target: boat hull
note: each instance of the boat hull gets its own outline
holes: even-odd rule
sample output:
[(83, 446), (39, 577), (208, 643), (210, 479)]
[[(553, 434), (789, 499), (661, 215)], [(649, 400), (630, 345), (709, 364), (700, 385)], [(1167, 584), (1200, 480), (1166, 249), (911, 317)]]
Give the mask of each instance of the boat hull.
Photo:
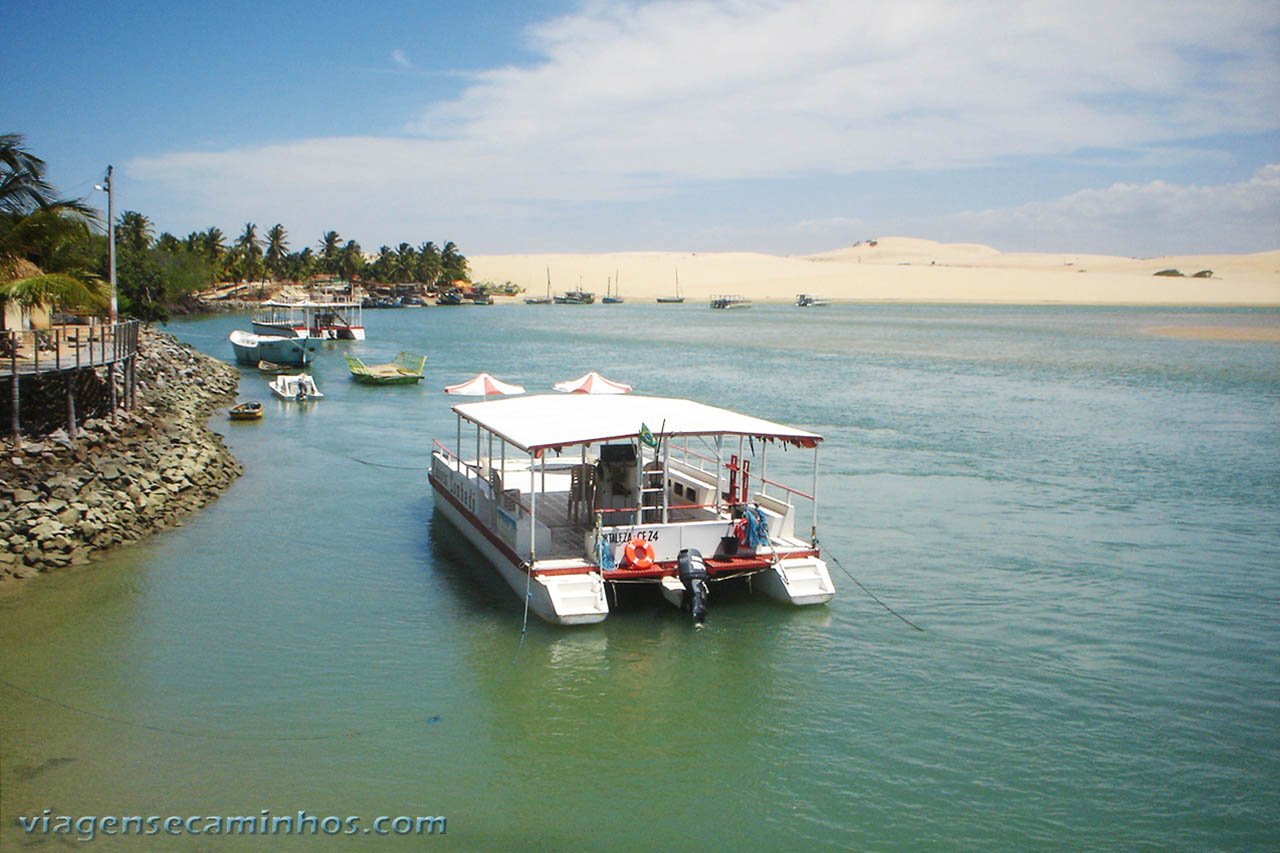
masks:
[[(548, 623), (560, 625), (581, 625), (602, 622), (608, 615), (607, 601), (604, 596), (603, 582), (597, 573), (584, 572), (580, 575), (558, 576), (554, 578), (528, 577), (522, 560), (499, 540), (492, 538), (479, 522), (434, 476), (429, 476), (435, 497), (434, 508), (460, 532), (475, 549), (479, 551), (523, 602), (528, 591), (529, 610)], [(576, 582), (597, 585), (596, 602), (593, 612), (563, 612), (556, 604), (553, 586)]]
[(256, 365), (263, 361), (281, 365), (296, 366), (303, 366), (311, 363), (319, 346), (319, 341), (314, 339), (303, 339), (271, 335), (252, 334), (236, 331), (229, 337), (237, 362), (244, 364)]

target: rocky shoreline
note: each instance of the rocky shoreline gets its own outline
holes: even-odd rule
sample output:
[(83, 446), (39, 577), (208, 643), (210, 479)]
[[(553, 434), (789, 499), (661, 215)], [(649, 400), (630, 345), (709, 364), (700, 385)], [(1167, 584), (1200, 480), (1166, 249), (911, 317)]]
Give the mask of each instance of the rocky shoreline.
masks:
[(74, 439), (63, 429), (37, 440), (25, 439), (20, 449), (6, 443), (0, 461), (0, 584), (70, 565), (86, 564), (92, 554), (178, 524), (182, 518), (213, 500), (243, 472), (240, 464), (206, 423), (216, 408), (234, 402), (240, 374), (233, 366), (198, 352), (169, 334), (144, 328), (137, 365), (137, 405), (133, 411), (118, 411), (114, 424), (110, 417), (87, 419)]

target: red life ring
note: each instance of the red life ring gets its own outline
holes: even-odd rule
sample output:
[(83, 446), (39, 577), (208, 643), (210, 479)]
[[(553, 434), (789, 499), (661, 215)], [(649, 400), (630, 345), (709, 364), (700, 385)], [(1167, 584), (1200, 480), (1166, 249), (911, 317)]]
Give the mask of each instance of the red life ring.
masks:
[(655, 559), (655, 551), (651, 543), (645, 539), (637, 537), (632, 539), (626, 544), (624, 552), (625, 561), (633, 570), (643, 570), (651, 568)]

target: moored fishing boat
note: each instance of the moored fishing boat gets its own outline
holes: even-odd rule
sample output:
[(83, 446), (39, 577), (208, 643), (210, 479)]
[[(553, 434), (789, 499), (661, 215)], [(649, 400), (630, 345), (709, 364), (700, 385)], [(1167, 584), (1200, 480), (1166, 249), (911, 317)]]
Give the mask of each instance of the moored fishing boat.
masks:
[(657, 303), (662, 304), (680, 304), (685, 301), (685, 297), (681, 294), (678, 275), (678, 269), (675, 276), (675, 291), (674, 295), (668, 296), (661, 296), (656, 298)]
[(319, 340), (289, 336), (257, 334), (240, 330), (230, 332), (229, 337), (237, 362), (244, 364), (258, 365), (264, 361), (279, 365), (302, 366), (310, 363), (319, 347)]
[(282, 399), (302, 402), (303, 401), (320, 399), (325, 396), (317, 387), (313, 378), (307, 374), (285, 374), (278, 376), (269, 383), (269, 387), (276, 396)]
[(794, 304), (799, 307), (825, 307), (830, 304), (827, 300), (813, 294), (805, 294), (798, 294)]
[[(697, 622), (704, 618), (710, 583), (749, 577), (754, 589), (795, 605), (827, 603), (835, 592), (816, 539), (817, 434), (688, 400), (630, 395), (545, 395), (457, 405), (457, 445), (451, 449), (436, 441), (429, 478), (436, 497), (435, 505), (490, 562), (531, 610), (550, 623), (571, 624), (599, 622), (610, 614), (608, 588), (622, 584), (650, 584), (672, 603), (690, 608)], [(810, 492), (767, 478), (767, 449), (774, 443), (814, 449)], [(797, 501), (808, 502), (814, 514), (808, 537), (797, 535)]]
[(400, 351), (393, 361), (388, 363), (367, 365), (359, 358), (347, 354), (346, 359), (353, 380), (366, 384), (383, 385), (394, 385), (415, 384), (422, 380), (426, 357)]
[(231, 408), (229, 412), (229, 419), (239, 421), (257, 420), (262, 418), (263, 414), (263, 408), (260, 401), (248, 401), (236, 405)]
[(362, 318), (362, 302), (356, 299), (322, 301), (306, 300), (295, 302), (268, 301), (263, 303), (263, 311), (253, 318), (253, 330), (260, 334), (329, 340), (365, 340), (365, 330)]

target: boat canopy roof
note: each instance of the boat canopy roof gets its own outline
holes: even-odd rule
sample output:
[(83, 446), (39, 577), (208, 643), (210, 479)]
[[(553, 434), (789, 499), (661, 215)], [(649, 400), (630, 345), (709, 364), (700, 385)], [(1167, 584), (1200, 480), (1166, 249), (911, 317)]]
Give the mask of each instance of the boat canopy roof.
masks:
[(656, 436), (739, 435), (780, 440), (797, 446), (814, 447), (823, 438), (814, 433), (685, 399), (630, 395), (546, 394), (456, 405), (452, 408), (458, 416), (496, 434), (519, 449), (538, 455), (546, 449), (611, 441), (636, 437), (644, 425)]
[(265, 307), (298, 310), (324, 308), (338, 308), (357, 307), (358, 303), (353, 300), (341, 300), (317, 301), (308, 299), (294, 302), (274, 300), (267, 300), (260, 304)]

